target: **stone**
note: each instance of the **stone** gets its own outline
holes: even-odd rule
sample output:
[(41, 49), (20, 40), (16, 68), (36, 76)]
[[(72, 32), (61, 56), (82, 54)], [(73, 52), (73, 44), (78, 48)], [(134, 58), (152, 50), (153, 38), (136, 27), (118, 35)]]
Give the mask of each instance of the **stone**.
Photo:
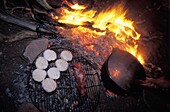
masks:
[(27, 46), (23, 55), (27, 58), (28, 58), (29, 62), (32, 63), (40, 53), (46, 49), (47, 49), (49, 42), (49, 40), (47, 39), (39, 39), (31, 41), (29, 45)]
[(17, 112), (41, 112), (31, 103), (26, 103), (22, 104), (19, 108)]

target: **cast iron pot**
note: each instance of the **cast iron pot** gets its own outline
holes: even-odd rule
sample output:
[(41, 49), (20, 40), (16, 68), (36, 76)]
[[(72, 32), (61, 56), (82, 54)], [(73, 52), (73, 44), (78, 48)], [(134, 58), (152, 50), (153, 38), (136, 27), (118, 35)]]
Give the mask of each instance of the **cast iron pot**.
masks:
[(101, 72), (101, 76), (103, 83), (103, 84), (107, 90), (108, 90), (119, 95), (137, 95), (141, 93), (142, 93), (142, 87), (136, 82), (139, 80), (145, 80), (145, 72), (143, 67), (140, 63), (134, 56), (129, 53), (125, 51), (120, 50), (116, 48), (114, 49), (113, 49), (112, 53), (104, 64), (103, 64)]

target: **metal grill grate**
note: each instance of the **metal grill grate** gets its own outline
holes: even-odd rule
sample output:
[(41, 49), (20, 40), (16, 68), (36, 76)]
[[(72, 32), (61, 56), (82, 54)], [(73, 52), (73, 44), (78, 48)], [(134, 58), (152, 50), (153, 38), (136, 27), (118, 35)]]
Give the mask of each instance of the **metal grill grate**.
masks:
[[(35, 68), (35, 64), (32, 65), (32, 68), (30, 72), (29, 85), (29, 91), (31, 99), (33, 103), (40, 111), (45, 112), (66, 112), (70, 111), (79, 112), (90, 112), (95, 110), (97, 105), (99, 101), (100, 93), (100, 84), (99, 75), (93, 66), (89, 61), (82, 57), (78, 55), (78, 53), (73, 50), (73, 49), (56, 46), (54, 47), (49, 48), (53, 50), (58, 54), (59, 59), (60, 58), (59, 54), (64, 50), (69, 50), (72, 52), (73, 56), (73, 60), (69, 63), (69, 67), (67, 71), (63, 72), (61, 72), (61, 74), (60, 78), (56, 81), (57, 85), (57, 89), (54, 92), (50, 93), (46, 93), (43, 89), (41, 83), (35, 82), (32, 77), (32, 72)], [(76, 86), (77, 86), (76, 79), (73, 73), (73, 65), (78, 62), (82, 62), (82, 67), (86, 75), (86, 85), (85, 90), (86, 88), (86, 94), (82, 96), (79, 93)], [(49, 62), (49, 67), (55, 66), (54, 62)], [(42, 52), (41, 54), (38, 56), (42, 56)]]

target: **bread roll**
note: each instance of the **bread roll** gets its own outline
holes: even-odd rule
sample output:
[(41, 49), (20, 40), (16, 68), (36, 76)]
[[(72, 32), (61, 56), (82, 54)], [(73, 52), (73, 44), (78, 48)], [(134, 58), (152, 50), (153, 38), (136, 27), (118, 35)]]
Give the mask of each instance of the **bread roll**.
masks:
[(46, 50), (45, 50), (43, 54), (44, 58), (48, 60), (49, 61), (55, 60), (57, 57), (56, 53), (52, 50), (48, 49)]
[(36, 67), (40, 69), (46, 69), (48, 66), (48, 62), (45, 58), (41, 57), (38, 57), (35, 63)]
[(60, 75), (60, 72), (58, 68), (54, 67), (50, 68), (47, 72), (48, 76), (53, 79), (59, 79)]
[(62, 59), (58, 59), (58, 61), (57, 59), (55, 63), (56, 65), (60, 72), (61, 71), (66, 71), (68, 68), (68, 62)]
[(51, 92), (55, 90), (57, 86), (55, 81), (54, 80), (50, 78), (47, 78), (42, 81), (42, 85), (43, 89), (47, 92)]
[(70, 51), (66, 50), (65, 50), (61, 52), (60, 57), (65, 60), (67, 61), (71, 61), (73, 57), (72, 53)]
[(44, 80), (46, 76), (46, 71), (41, 69), (36, 69), (32, 72), (32, 76), (35, 81), (40, 82)]

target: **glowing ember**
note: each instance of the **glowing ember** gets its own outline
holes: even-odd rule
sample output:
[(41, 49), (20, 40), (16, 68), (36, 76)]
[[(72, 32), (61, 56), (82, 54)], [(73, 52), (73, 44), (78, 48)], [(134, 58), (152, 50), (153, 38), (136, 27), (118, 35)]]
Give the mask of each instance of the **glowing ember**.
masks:
[[(142, 64), (144, 64), (144, 60), (141, 55), (138, 51), (138, 46), (136, 41), (139, 39), (140, 35), (139, 33), (135, 31), (135, 29), (133, 25), (133, 21), (126, 19), (126, 15), (127, 11), (124, 10), (124, 4), (120, 3), (101, 11), (102, 12), (98, 12), (92, 9), (90, 10), (86, 10), (86, 7), (81, 5), (76, 4), (72, 4), (65, 0), (65, 4), (69, 6), (71, 8), (67, 8), (65, 7), (60, 9), (59, 12), (62, 14), (56, 16), (52, 15), (52, 18), (56, 20), (60, 23), (73, 25), (78, 26), (73, 28), (68, 29), (60, 27), (57, 29), (61, 30), (61, 34), (71, 38), (74, 39), (79, 39), (81, 45), (85, 45), (94, 43), (95, 44), (98, 39), (102, 37), (105, 38), (110, 38), (110, 40), (105, 40), (105, 46), (112, 47), (117, 47), (130, 53), (136, 57)], [(94, 49), (94, 46), (90, 46), (86, 48), (89, 50), (92, 50), (96, 52), (97, 50)], [(99, 52), (97, 52), (96, 55), (99, 55)]]

